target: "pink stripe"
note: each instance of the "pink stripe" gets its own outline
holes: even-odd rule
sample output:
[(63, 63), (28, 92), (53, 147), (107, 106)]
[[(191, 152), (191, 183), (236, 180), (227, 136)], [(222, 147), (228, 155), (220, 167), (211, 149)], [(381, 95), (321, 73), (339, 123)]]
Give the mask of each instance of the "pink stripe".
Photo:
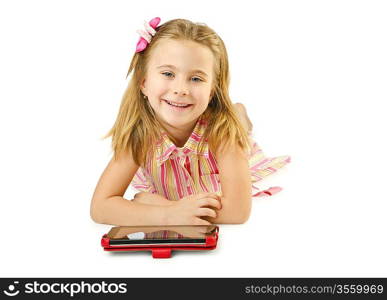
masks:
[(171, 153), (175, 147), (174, 145), (173, 145), (169, 147), (163, 155), (161, 159), (163, 159)]
[(210, 150), (209, 153), (209, 157), (208, 159), (210, 163), (209, 165), (210, 165), (212, 172), (213, 173), (218, 174), (219, 172), (217, 167), (216, 164), (215, 160)]
[(217, 187), (218, 183), (217, 180), (214, 179), (214, 176), (210, 176), (211, 181), (212, 183), (213, 191), (217, 191)]
[[(209, 156), (208, 160), (210, 161), (210, 164), (212, 171), (213, 174), (219, 174), (219, 171), (217, 167), (217, 164), (213, 155), (211, 151), (209, 151)], [(221, 187), (218, 182), (214, 177), (216, 175), (212, 176), (211, 175), (211, 179), (213, 191), (220, 191)]]
[(200, 178), (199, 181), (200, 185), (203, 191), (204, 190), (205, 192), (209, 192), (204, 182), (203, 183), (204, 179)]
[(199, 156), (197, 156), (198, 158), (197, 162), (198, 166), (198, 170), (199, 176), (202, 176), (203, 175), (202, 171), (202, 167), (200, 161)]
[(166, 178), (165, 165), (164, 163), (161, 167), (161, 183), (164, 194), (167, 198), (168, 199), (170, 199), (170, 196), (166, 187)]
[(136, 174), (141, 181), (144, 182), (145, 182), (145, 177), (144, 179), (141, 175), (140, 177), (141, 172), (141, 168)]
[[(185, 170), (183, 170), (184, 182), (185, 180), (184, 184), (186, 188), (187, 193), (190, 195), (192, 194), (192, 190), (189, 186), (190, 180), (189, 181), (189, 176), (187, 175)], [(190, 160), (188, 159), (190, 158), (186, 157), (187, 160)]]
[(186, 161), (185, 165), (188, 172), (192, 177), (192, 175), (190, 167), (191, 166), (189, 157), (187, 155), (186, 160)]
[(141, 179), (136, 173), (133, 179), (132, 180), (133, 185), (134, 184), (139, 183), (144, 183), (143, 179), (142, 181)]
[(192, 133), (191, 138), (192, 136), (192, 139), (198, 142), (200, 141), (201, 136), (196, 135), (198, 134)]
[(181, 190), (181, 185), (182, 183), (180, 179), (179, 171), (177, 170), (176, 163), (175, 159), (172, 159), (170, 160), (173, 171), (175, 182), (177, 189), (179, 197), (180, 200), (183, 196), (183, 192)]
[(261, 161), (255, 165), (250, 168), (254, 169), (268, 162), (269, 161), (271, 160), (269, 159), (265, 159)]
[(148, 185), (138, 184), (134, 184), (136, 185), (132, 185), (136, 188), (149, 188), (149, 186)]
[(187, 191), (189, 195), (192, 195), (193, 194), (192, 190), (190, 186), (187, 186)]

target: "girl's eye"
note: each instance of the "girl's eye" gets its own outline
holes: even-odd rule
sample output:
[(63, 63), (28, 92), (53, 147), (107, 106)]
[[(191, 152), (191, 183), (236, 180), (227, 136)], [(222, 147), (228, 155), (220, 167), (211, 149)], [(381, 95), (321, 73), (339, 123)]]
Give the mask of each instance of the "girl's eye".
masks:
[(163, 72), (162, 74), (166, 76), (166, 77), (170, 77), (174, 75), (170, 72)]
[[(171, 78), (175, 75), (173, 73), (169, 72), (165, 72), (161, 73), (161, 74), (167, 77)], [(201, 78), (197, 77), (193, 77), (190, 79), (194, 82), (199, 82), (204, 81)]]

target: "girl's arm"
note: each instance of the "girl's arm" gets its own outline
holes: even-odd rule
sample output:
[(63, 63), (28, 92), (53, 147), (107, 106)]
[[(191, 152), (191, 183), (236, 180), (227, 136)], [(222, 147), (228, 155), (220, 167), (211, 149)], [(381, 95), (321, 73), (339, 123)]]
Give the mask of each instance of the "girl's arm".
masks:
[(162, 225), (166, 224), (166, 210), (167, 206), (163, 206), (138, 203), (123, 198), (125, 191), (132, 180), (139, 167), (133, 160), (131, 153), (124, 152), (115, 160), (113, 157), (99, 179), (92, 198), (90, 209), (90, 213), (92, 220), (98, 223), (120, 226), (137, 226)]
[(133, 201), (139, 203), (155, 205), (167, 206), (173, 204), (173, 202), (164, 197), (163, 196), (156, 193), (142, 192), (135, 194)]
[(224, 150), (218, 150), (216, 157), (218, 164), (219, 174), (222, 191), (221, 201), (222, 207), (218, 212), (217, 218), (207, 217), (203, 218), (213, 224), (241, 224), (246, 222), (250, 215), (251, 209), (252, 191), (251, 176), (247, 156), (239, 146), (237, 146)]
[(167, 206), (145, 204), (127, 200), (121, 196), (114, 196), (106, 199), (100, 200), (94, 208), (95, 211), (92, 215), (92, 219), (97, 223), (119, 226), (156, 226), (165, 225), (167, 221), (167, 212), (166, 210)]

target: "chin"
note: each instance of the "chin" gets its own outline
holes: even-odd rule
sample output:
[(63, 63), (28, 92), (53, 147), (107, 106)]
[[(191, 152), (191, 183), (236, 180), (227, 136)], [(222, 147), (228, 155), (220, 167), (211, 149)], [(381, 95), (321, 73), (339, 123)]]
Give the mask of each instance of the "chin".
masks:
[(178, 120), (171, 118), (166, 118), (165, 121), (167, 123), (171, 126), (178, 128), (180, 128), (187, 124), (187, 120)]
[(182, 117), (180, 118), (175, 116), (171, 116), (167, 115), (168, 116), (162, 116), (162, 118), (161, 118), (163, 121), (171, 126), (178, 128), (181, 128), (185, 126), (189, 125), (196, 120), (200, 116), (195, 117), (191, 117), (187, 118), (187, 116)]

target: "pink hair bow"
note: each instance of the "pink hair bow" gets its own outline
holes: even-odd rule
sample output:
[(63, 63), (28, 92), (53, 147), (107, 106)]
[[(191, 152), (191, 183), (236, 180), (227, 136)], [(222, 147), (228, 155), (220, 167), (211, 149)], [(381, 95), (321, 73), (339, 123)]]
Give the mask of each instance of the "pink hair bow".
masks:
[(137, 44), (136, 49), (136, 53), (142, 51), (147, 47), (150, 42), (152, 38), (156, 33), (156, 29), (161, 20), (159, 17), (157, 17), (148, 22), (144, 21), (144, 23), (145, 30), (138, 29), (137, 32), (140, 36), (140, 38)]

